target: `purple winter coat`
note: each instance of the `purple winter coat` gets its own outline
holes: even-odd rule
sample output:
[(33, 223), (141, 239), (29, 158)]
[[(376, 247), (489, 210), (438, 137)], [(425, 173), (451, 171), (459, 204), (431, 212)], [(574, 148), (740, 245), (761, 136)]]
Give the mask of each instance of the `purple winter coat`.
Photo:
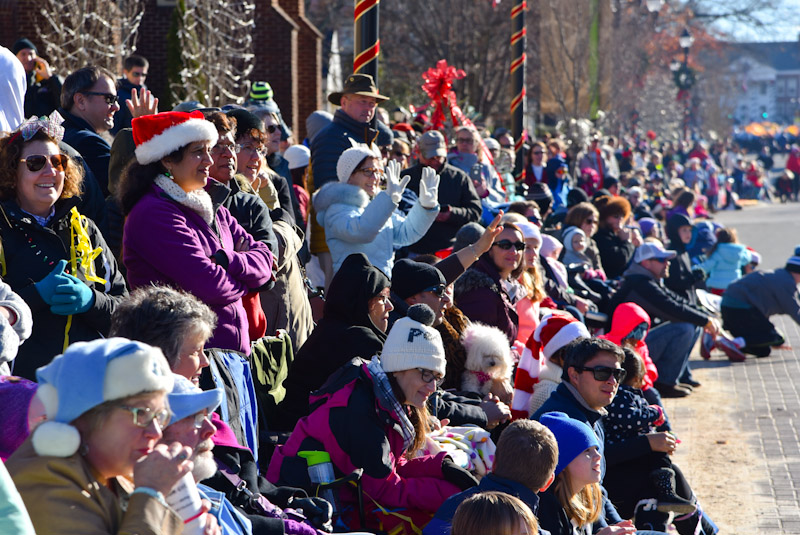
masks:
[[(125, 222), (123, 240), (123, 260), (127, 270), (131, 289), (153, 283), (163, 283), (189, 292), (211, 307), (218, 317), (217, 328), (205, 346), (237, 350), (249, 355), (250, 343), (247, 317), (241, 298), (252, 289), (262, 287), (272, 276), (273, 256), (266, 245), (253, 239), (236, 221), (227, 209), (215, 202), (215, 224), (213, 229), (194, 211), (174, 201), (162, 190), (154, 185), (134, 207)], [(227, 269), (211, 261), (210, 257), (221, 250), (228, 262)], [(251, 249), (245, 252), (234, 252), (234, 245), (243, 236)]]

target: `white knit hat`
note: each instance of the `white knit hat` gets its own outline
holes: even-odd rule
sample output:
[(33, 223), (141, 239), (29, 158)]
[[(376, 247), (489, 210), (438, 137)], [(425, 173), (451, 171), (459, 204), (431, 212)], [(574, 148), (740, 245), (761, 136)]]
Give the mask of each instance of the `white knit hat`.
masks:
[(367, 145), (359, 144), (344, 151), (339, 158), (337, 165), (337, 176), (340, 182), (347, 182), (352, 174), (360, 163), (368, 157), (379, 158), (380, 156), (369, 147)]
[(310, 149), (304, 145), (294, 145), (287, 148), (283, 155), (284, 159), (287, 161), (290, 170), (302, 167), (308, 166), (310, 159)]
[(396, 321), (388, 334), (380, 355), (380, 361), (384, 371), (388, 373), (419, 368), (436, 372), (445, 375), (445, 354), (441, 337), (438, 331), (431, 327), (435, 316), (431, 308), (423, 304), (418, 304), (410, 307), (407, 316)]
[(153, 163), (191, 143), (199, 141), (209, 141), (213, 147), (218, 141), (218, 133), (214, 124), (206, 120), (202, 112), (194, 111), (190, 113), (170, 111), (136, 118), (132, 120), (132, 131), (134, 142), (136, 146), (135, 153), (138, 162), (142, 165)]
[(48, 419), (35, 429), (32, 439), (33, 447), (38, 454), (44, 456), (69, 457), (78, 451), (81, 439), (79, 432), (70, 423), (89, 410), (105, 402), (125, 398), (146, 392), (157, 391), (170, 392), (173, 386), (173, 377), (166, 359), (161, 350), (143, 343), (120, 338), (113, 338), (74, 343), (62, 354), (36, 372), (39, 387), (36, 395), (43, 404)]

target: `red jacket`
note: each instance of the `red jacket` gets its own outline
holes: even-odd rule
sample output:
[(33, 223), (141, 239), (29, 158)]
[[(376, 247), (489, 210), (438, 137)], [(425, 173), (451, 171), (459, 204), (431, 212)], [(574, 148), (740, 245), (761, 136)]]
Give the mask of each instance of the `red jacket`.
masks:
[[(622, 341), (639, 325), (643, 322), (647, 324), (648, 332), (651, 324), (650, 318), (646, 311), (640, 306), (631, 302), (625, 302), (616, 307), (612, 319), (612, 326), (610, 332), (600, 337), (621, 345)], [(635, 350), (641, 357), (645, 366), (645, 370), (644, 383), (641, 390), (650, 389), (658, 378), (658, 374), (656, 366), (650, 357), (648, 348), (646, 344), (643, 340), (638, 340), (636, 344)]]

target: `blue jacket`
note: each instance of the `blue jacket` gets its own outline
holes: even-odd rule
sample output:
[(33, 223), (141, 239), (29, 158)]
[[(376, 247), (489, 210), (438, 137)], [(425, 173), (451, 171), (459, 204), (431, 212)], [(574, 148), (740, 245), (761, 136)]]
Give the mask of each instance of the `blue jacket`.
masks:
[(748, 264), (751, 260), (751, 252), (744, 246), (737, 243), (718, 243), (712, 255), (699, 265), (708, 275), (706, 282), (707, 287), (717, 289), (726, 289), (728, 285), (742, 277), (742, 267)]
[(140, 96), (142, 91), (148, 88), (143, 85), (138, 85), (131, 83), (127, 78), (123, 77), (117, 80), (117, 92), (119, 99), (119, 103), (120, 109), (114, 114), (114, 125), (110, 130), (111, 134), (116, 135), (118, 131), (124, 128), (131, 128), (132, 115), (127, 106), (125, 101), (132, 98), (132, 91), (135, 89)]
[(252, 523), (247, 517), (236, 509), (227, 499), (224, 493), (215, 490), (202, 484), (198, 484), (197, 487), (202, 499), (207, 499), (212, 505), (210, 512), (216, 518), (221, 530), (222, 535), (252, 535)]
[(371, 264), (386, 274), (390, 274), (393, 266), (394, 246), (405, 246), (413, 244), (425, 235), (439, 212), (439, 205), (432, 209), (426, 209), (417, 202), (405, 218), (399, 214), (388, 193), (381, 191), (375, 198), (370, 199), (365, 191), (356, 185), (337, 182), (326, 185), (313, 196), (313, 204), (319, 224), (325, 229), (326, 242), (332, 255), (334, 273), (338, 270), (345, 258), (354, 253), (365, 253)]
[(59, 112), (65, 120), (62, 126), (66, 129), (63, 141), (72, 147), (80, 153), (84, 161), (92, 171), (103, 193), (104, 198), (109, 196), (108, 178), (111, 147), (107, 141), (102, 137), (84, 120), (61, 108)]
[[(423, 530), (423, 535), (449, 535), (453, 518), (459, 505), (468, 498), (480, 492), (495, 491), (502, 492), (517, 497), (530, 507), (533, 513), (538, 516), (539, 497), (537, 493), (532, 491), (520, 483), (515, 481), (499, 477), (493, 474), (489, 474), (481, 480), (479, 485), (455, 495), (446, 500), (436, 513), (434, 517)], [(539, 535), (549, 535), (549, 532), (539, 529)]]

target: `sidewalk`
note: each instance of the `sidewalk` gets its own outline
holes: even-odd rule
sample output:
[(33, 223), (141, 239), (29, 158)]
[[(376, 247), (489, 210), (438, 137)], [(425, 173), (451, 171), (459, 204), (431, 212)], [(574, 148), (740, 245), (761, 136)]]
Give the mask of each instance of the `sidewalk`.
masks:
[(704, 384), (689, 398), (665, 400), (676, 433), (682, 441), (674, 460), (684, 471), (699, 497), (701, 504), (725, 534), (779, 533), (800, 535), (800, 385), (800, 360), (797, 353), (800, 348), (800, 330), (790, 317), (781, 316), (771, 318), (785, 334), (793, 350), (774, 351), (770, 357), (763, 359), (748, 358), (746, 363), (732, 364), (717, 350), (709, 362), (693, 357), (693, 375)]

